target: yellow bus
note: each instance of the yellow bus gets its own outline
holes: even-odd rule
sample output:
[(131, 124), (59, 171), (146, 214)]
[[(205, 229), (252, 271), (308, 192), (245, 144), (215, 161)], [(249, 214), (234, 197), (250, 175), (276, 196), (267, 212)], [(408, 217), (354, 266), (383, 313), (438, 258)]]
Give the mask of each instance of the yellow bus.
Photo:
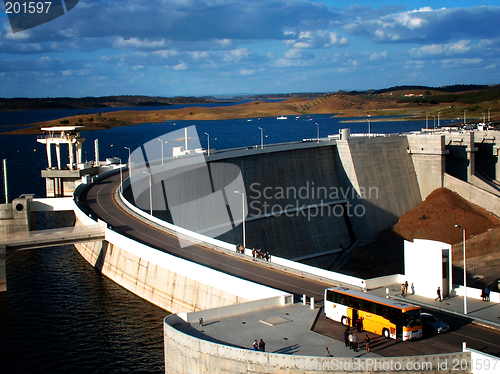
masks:
[(363, 330), (384, 336), (388, 338), (407, 340), (414, 339), (422, 337), (423, 330), (420, 307), (398, 300), (388, 299), (343, 287), (325, 288), (324, 305), (326, 317), (341, 323), (346, 326), (356, 326), (356, 319), (361, 318)]

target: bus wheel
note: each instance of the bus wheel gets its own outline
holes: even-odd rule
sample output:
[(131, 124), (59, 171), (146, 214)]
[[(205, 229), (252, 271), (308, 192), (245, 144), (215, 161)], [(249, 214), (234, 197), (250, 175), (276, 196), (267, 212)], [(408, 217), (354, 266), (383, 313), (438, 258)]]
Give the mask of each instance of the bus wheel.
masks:
[(349, 326), (349, 317), (347, 317), (343, 316), (341, 320), (342, 325), (347, 326)]
[(383, 329), (382, 334), (383, 332), (383, 336), (386, 338), (389, 338), (390, 336), (389, 330), (387, 329)]

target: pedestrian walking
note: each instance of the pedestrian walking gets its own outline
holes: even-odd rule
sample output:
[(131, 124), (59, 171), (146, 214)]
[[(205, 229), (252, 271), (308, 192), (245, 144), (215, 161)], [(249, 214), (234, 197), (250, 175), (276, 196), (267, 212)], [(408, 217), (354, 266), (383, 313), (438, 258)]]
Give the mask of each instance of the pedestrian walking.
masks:
[(490, 291), (486, 286), (484, 290), (485, 301), (490, 301)]
[(408, 281), (405, 281), (405, 285), (404, 283), (405, 287), (405, 297), (408, 293), (408, 285), (409, 287)]
[(405, 284), (401, 284), (401, 296), (404, 297), (405, 297)]
[(345, 347), (348, 347), (349, 345), (349, 332), (347, 327), (344, 332), (344, 337)]
[(442, 300), (441, 295), (441, 291), (439, 286), (437, 289), (437, 298), (434, 300), (439, 300), (441, 302)]
[(328, 347), (325, 348), (325, 353), (326, 357), (332, 357), (334, 356), (330, 354)]
[(259, 350), (262, 350), (260, 351), (265, 352), (265, 342), (261, 339), (260, 338), (259, 345)]
[(353, 342), (353, 349), (356, 353), (358, 351), (358, 347), (359, 341), (358, 336), (354, 333), (352, 338)]
[(253, 248), (252, 251), (253, 260), (255, 260), (256, 254), (255, 248)]
[(258, 343), (256, 338), (255, 341), (253, 343), (253, 350), (256, 351), (258, 350)]

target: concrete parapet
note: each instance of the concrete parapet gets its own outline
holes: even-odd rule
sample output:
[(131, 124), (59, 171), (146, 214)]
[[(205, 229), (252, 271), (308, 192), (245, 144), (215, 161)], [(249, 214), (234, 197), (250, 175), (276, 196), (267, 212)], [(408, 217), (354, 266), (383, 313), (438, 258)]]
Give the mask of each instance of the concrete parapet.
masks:
[(257, 311), (262, 309), (293, 304), (293, 294), (284, 294), (284, 295), (250, 302), (242, 303), (216, 308), (202, 310), (197, 312), (185, 313), (178, 313), (177, 315), (184, 321), (189, 323), (196, 322), (201, 318), (205, 321), (213, 320), (219, 318)]
[(380, 372), (397, 374), (421, 372), (436, 373), (448, 373), (457, 367), (464, 373), (471, 373), (471, 352), (464, 352), (418, 356), (379, 358), (360, 358), (320, 357), (291, 355), (254, 351), (216, 343), (194, 337), (176, 329), (175, 325), (184, 322), (181, 318), (175, 314), (166, 317), (164, 321), (165, 367), (165, 372), (171, 374), (212, 373), (216, 374), (235, 373), (284, 373), (291, 374), (309, 372), (316, 372), (322, 374), (334, 371), (368, 373)]

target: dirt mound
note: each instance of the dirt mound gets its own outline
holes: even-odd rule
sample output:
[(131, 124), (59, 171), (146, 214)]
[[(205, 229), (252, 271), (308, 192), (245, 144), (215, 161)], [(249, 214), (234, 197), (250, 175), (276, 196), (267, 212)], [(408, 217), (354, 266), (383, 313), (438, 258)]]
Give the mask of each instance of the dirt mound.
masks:
[(478, 206), (471, 203), (461, 197), (457, 194), (445, 188), (440, 188), (435, 190), (421, 203), (413, 209), (402, 216), (397, 224), (393, 227), (393, 231), (403, 238), (410, 241), (416, 238), (434, 240), (454, 244), (462, 242), (462, 231), (456, 228), (455, 225), (459, 225), (466, 229), (467, 236), (475, 236), (495, 227), (500, 226), (500, 218)]

